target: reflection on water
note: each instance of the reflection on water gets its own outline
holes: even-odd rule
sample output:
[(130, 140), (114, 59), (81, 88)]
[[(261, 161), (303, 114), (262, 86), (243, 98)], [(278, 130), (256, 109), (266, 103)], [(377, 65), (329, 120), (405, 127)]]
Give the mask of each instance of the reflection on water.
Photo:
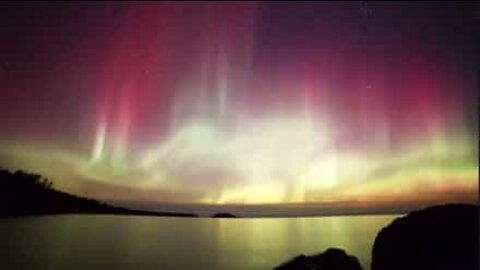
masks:
[(318, 253), (329, 247), (339, 247), (356, 256), (361, 262), (365, 269), (369, 269), (371, 247), (375, 236), (379, 230), (397, 216), (349, 216), (305, 218), (232, 219), (186, 218), (92, 215), (62, 215), (38, 217), (0, 219), (0, 269), (184, 269), (269, 269), (301, 253), (308, 254)]

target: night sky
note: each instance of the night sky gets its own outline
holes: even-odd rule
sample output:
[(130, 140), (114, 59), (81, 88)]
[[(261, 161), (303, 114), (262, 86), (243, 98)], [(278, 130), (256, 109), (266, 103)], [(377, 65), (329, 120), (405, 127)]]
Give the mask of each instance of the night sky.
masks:
[(43, 174), (53, 180), (56, 188), (81, 195), (110, 201), (207, 204), (363, 203), (476, 201), (478, 189), (478, 56), (477, 51), (478, 7), (475, 3), (453, 2), (388, 3), (384, 2), (223, 2), (162, 2), (70, 3), (0, 3), (0, 166), (11, 170), (22, 169)]

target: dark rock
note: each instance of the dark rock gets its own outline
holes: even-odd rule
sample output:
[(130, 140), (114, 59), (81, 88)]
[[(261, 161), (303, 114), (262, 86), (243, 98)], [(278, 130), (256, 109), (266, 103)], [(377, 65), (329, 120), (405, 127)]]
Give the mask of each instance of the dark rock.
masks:
[(440, 270), (448, 269), (479, 270), (478, 260), (479, 256), (478, 241), (478, 206), (457, 204), (437, 206), (413, 212), (404, 217), (398, 218), (380, 231), (375, 240), (372, 252), (372, 270), (395, 270), (416, 269), (427, 270), (431, 269)]
[(275, 270), (362, 270), (361, 266), (358, 260), (353, 256), (348, 255), (344, 250), (334, 248), (330, 248), (323, 253), (317, 255), (311, 256), (300, 255), (289, 261), (276, 267)]
[(232, 214), (228, 213), (217, 213), (215, 214), (211, 217), (218, 218), (235, 218), (236, 216)]

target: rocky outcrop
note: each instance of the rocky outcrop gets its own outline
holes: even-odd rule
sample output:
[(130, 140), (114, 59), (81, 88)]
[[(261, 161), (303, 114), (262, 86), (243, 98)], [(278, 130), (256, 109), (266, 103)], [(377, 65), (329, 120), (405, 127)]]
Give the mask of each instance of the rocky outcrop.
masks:
[(413, 212), (404, 217), (398, 218), (380, 231), (375, 240), (372, 252), (372, 270), (402, 270), (409, 269), (414, 270), (418, 269), (425, 270), (445, 270), (450, 269), (479, 270), (478, 260), (479, 256), (478, 241), (478, 217), (478, 206), (470, 205), (453, 204), (453, 205), (436, 206)]
[(348, 255), (344, 250), (333, 248), (331, 248), (320, 254), (311, 256), (300, 255), (289, 261), (276, 267), (275, 270), (332, 270), (362, 270), (361, 266), (358, 260), (354, 256)]

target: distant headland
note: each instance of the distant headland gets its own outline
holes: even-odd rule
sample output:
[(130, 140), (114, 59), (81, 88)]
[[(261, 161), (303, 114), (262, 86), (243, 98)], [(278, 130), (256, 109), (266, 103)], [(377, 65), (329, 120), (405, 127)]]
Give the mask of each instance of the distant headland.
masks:
[(0, 216), (44, 215), (51, 214), (105, 214), (128, 215), (164, 216), (175, 217), (196, 217), (195, 214), (188, 213), (160, 212), (137, 210), (114, 206), (92, 199), (82, 197), (70, 194), (54, 189), (51, 181), (38, 174), (29, 173), (19, 170), (13, 173), (7, 170), (0, 169)]

